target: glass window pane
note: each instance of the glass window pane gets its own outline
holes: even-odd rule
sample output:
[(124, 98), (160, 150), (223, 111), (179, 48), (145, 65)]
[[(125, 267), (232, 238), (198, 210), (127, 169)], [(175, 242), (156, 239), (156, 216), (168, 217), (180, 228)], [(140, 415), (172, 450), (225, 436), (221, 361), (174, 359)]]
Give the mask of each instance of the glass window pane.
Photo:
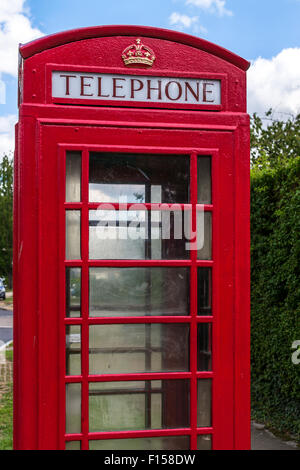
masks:
[(212, 272), (211, 268), (206, 267), (198, 268), (198, 315), (204, 316), (207, 315), (212, 315)]
[(81, 202), (81, 152), (76, 152), (70, 151), (66, 153), (66, 202)]
[(65, 450), (81, 450), (81, 441), (70, 441), (66, 442), (65, 446)]
[(211, 435), (198, 435), (197, 440), (197, 449), (200, 450), (211, 450), (212, 448), (212, 442)]
[(205, 204), (212, 204), (211, 189), (211, 156), (199, 156), (198, 159), (198, 203)]
[(66, 433), (69, 434), (81, 433), (81, 384), (77, 383), (66, 384)]
[(81, 259), (81, 212), (77, 210), (67, 210), (66, 213), (66, 259), (68, 260), (77, 259)]
[(212, 216), (211, 212), (206, 212), (199, 210), (197, 212), (197, 241), (198, 253), (197, 255), (198, 259), (207, 260), (212, 260)]
[(66, 375), (81, 375), (81, 326), (75, 325), (66, 325)]
[(189, 325), (185, 324), (122, 324), (120, 325), (96, 325), (90, 326), (89, 344), (90, 350), (90, 374), (106, 374), (156, 372), (189, 371)]
[(191, 256), (188, 248), (188, 244), (190, 230), (190, 215), (189, 211), (174, 210), (170, 211), (166, 210), (160, 211), (132, 210), (124, 211), (107, 210), (103, 209), (93, 210), (89, 211), (89, 255), (90, 259), (187, 259)]
[(198, 356), (197, 360), (198, 364), (198, 371), (212, 371), (212, 324), (208, 323), (202, 323), (198, 325)]
[(123, 439), (94, 440), (89, 442), (89, 449), (92, 450), (189, 450), (190, 446), (190, 440), (188, 436), (169, 436), (165, 437), (147, 437), (143, 438)]
[(189, 283), (190, 273), (189, 268), (183, 267), (135, 267), (129, 268), (111, 267), (97, 268), (90, 268), (89, 289), (89, 305), (91, 317), (142, 316), (157, 315), (155, 316), (167, 315), (171, 316), (180, 315), (184, 316), (189, 314)]
[(81, 268), (66, 267), (66, 317), (81, 317)]
[(189, 203), (189, 156), (181, 155), (149, 155), (106, 153), (90, 153), (89, 186), (89, 198), (90, 202), (119, 202), (121, 199), (130, 203), (140, 202), (153, 203)]
[(197, 427), (209, 427), (212, 425), (211, 420), (211, 389), (212, 383), (211, 379), (199, 379), (198, 382), (198, 391), (197, 414)]
[(189, 380), (163, 380), (159, 389), (156, 383), (153, 388), (151, 381), (128, 382), (90, 383), (89, 388), (89, 432), (103, 432), (116, 431), (189, 427)]

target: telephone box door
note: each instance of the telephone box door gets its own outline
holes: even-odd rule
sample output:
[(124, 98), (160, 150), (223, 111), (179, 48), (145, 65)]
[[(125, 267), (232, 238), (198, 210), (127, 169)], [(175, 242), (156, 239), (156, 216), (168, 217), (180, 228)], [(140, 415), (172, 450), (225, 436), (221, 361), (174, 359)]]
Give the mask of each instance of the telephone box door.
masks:
[(234, 149), (233, 132), (179, 129), (147, 125), (139, 127), (108, 124), (77, 126), (67, 124), (63, 126), (40, 122), (39, 262), (39, 448), (84, 449), (147, 449), (151, 450), (234, 449), (234, 268), (233, 261), (234, 215), (233, 165)]

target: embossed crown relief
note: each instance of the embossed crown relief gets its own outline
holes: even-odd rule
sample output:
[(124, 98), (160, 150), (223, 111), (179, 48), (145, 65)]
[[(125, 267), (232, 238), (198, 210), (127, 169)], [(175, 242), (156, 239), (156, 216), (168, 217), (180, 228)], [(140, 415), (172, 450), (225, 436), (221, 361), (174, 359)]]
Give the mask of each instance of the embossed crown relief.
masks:
[(142, 64), (151, 67), (156, 59), (155, 55), (152, 49), (142, 43), (140, 38), (136, 39), (136, 43), (129, 46), (124, 50), (122, 54), (122, 58), (124, 62), (124, 64), (128, 66), (136, 64)]

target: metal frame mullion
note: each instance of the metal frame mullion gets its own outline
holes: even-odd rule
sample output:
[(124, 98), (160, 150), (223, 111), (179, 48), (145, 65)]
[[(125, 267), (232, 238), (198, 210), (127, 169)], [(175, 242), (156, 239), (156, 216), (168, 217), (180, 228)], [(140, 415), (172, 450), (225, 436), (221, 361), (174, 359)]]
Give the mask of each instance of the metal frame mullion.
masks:
[(89, 384), (88, 380), (89, 368), (89, 325), (88, 321), (89, 313), (89, 268), (88, 264), (89, 254), (89, 215), (88, 202), (89, 180), (89, 153), (86, 148), (82, 153), (82, 194), (81, 235), (82, 274), (82, 319), (81, 328), (82, 350), (82, 411), (82, 432), (83, 436), (82, 443), (82, 450), (88, 450), (89, 446), (88, 440), (89, 424)]
[[(191, 313), (190, 350), (190, 368), (192, 376), (191, 375), (190, 390), (190, 416), (191, 436), (191, 440), (190, 444), (191, 450), (197, 450), (197, 323), (197, 251), (194, 245), (191, 250), (191, 271), (190, 275)], [(196, 215), (197, 195), (197, 153), (192, 151), (190, 162), (190, 200), (192, 207), (191, 234), (196, 234), (194, 240), (192, 237), (190, 242), (197, 246), (197, 219)]]
[(59, 149), (59, 178), (58, 178), (60, 190), (59, 199), (60, 208), (59, 215), (59, 230), (60, 234), (59, 247), (60, 266), (59, 273), (59, 297), (60, 301), (59, 316), (60, 319), (59, 324), (59, 390), (61, 399), (59, 401), (59, 424), (61, 431), (59, 434), (59, 448), (64, 450), (65, 446), (64, 435), (66, 431), (66, 381), (63, 380), (66, 374), (66, 365), (65, 361), (66, 353), (66, 345), (65, 326), (63, 319), (66, 315), (66, 267), (64, 262), (65, 258), (65, 248), (66, 232), (65, 228), (66, 210), (62, 209), (65, 199), (66, 164), (66, 151), (63, 149)]

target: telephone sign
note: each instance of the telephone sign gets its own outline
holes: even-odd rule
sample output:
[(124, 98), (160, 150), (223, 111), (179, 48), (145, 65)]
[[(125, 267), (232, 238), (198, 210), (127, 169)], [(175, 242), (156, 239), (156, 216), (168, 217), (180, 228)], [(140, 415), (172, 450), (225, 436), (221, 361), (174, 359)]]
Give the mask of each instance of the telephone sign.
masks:
[(87, 74), (75, 72), (71, 73), (58, 71), (52, 71), (52, 97), (59, 102), (59, 98), (104, 101), (102, 100), (114, 99), (120, 106), (124, 102), (173, 103), (200, 104), (204, 105), (206, 103), (217, 105), (221, 105), (221, 84), (220, 80), (212, 80), (192, 78), (160, 77), (156, 77), (139, 75)]

